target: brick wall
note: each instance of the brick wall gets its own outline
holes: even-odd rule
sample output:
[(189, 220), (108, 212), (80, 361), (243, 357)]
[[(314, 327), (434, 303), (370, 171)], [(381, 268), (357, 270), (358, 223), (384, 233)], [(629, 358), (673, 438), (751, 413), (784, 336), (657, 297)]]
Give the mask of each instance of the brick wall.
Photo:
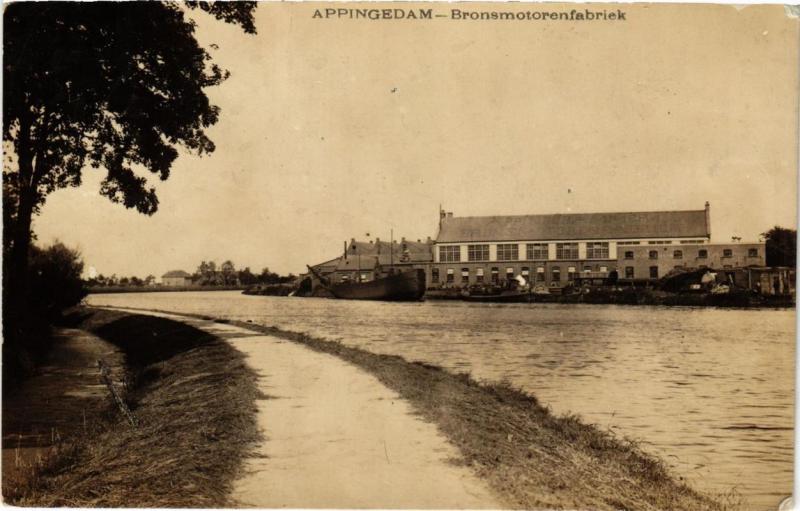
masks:
[[(709, 244), (673, 244), (666, 245), (653, 245), (621, 246), (618, 250), (618, 265), (620, 278), (630, 278), (630, 272), (632, 268), (634, 279), (646, 279), (662, 277), (677, 267), (690, 268), (696, 268), (705, 267), (719, 269), (741, 267), (754, 265), (763, 266), (765, 262), (765, 247), (763, 243)], [(650, 268), (655, 268), (652, 274)]]

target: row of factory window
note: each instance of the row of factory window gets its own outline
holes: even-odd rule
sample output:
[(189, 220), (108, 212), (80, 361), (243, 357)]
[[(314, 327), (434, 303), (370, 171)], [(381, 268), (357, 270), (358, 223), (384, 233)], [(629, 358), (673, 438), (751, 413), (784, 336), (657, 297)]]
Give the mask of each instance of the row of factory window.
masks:
[[(586, 259), (609, 259), (609, 242), (588, 242), (586, 248)], [(497, 261), (519, 261), (519, 244), (497, 244)], [(578, 243), (556, 243), (556, 260), (579, 259)], [(549, 258), (547, 243), (528, 243), (526, 247), (526, 260), (545, 260)], [(488, 244), (468, 245), (467, 255), (469, 262), (484, 262), (490, 259)], [(439, 262), (461, 262), (461, 246), (439, 246)], [(700, 248), (697, 252), (697, 258), (702, 259), (708, 258), (708, 250)], [(684, 250), (673, 250), (673, 259), (684, 259)], [(748, 251), (748, 257), (758, 257), (758, 249), (751, 247)], [(727, 258), (733, 257), (733, 249), (724, 249), (722, 257)], [(649, 259), (658, 259), (659, 255), (658, 251), (652, 249), (649, 253)], [(624, 251), (624, 259), (634, 259), (634, 251)], [(625, 244), (640, 243), (638, 242), (629, 242)]]
[[(649, 240), (646, 244), (653, 245), (660, 245), (673, 244), (673, 240)], [(693, 240), (680, 240), (680, 244), (701, 244), (705, 243), (705, 240), (699, 239), (695, 239)], [(624, 246), (639, 245), (644, 242), (638, 241), (621, 241), (617, 243), (620, 246)]]
[[(697, 250), (697, 259), (708, 259), (708, 251), (704, 249)], [(673, 259), (683, 259), (684, 255), (683, 250), (673, 250)], [(655, 260), (659, 258), (659, 252), (655, 250), (651, 250), (648, 254), (650, 260)], [(722, 257), (725, 258), (729, 258), (733, 257), (733, 249), (724, 249)], [(754, 248), (750, 248), (748, 251), (748, 257), (758, 257), (758, 249)], [(624, 259), (629, 260), (634, 259), (634, 251), (624, 251)]]
[[(551, 281), (558, 282), (561, 280), (561, 269), (558, 265), (551, 268)], [(499, 282), (500, 274), (500, 268), (496, 267), (492, 267), (490, 273), (490, 282), (495, 283)], [(479, 283), (485, 282), (485, 272), (483, 268), (477, 268), (475, 271), (475, 281)], [(446, 271), (445, 282), (450, 283), (455, 282), (455, 269), (449, 267)], [(544, 267), (537, 267), (535, 280), (543, 283), (546, 279)], [(435, 267), (431, 269), (431, 279), (433, 283), (440, 283), (440, 275), (439, 268)], [(571, 266), (567, 268), (567, 281), (573, 281), (577, 275), (577, 271), (576, 267)], [(461, 268), (461, 283), (469, 283), (470, 272), (469, 268)], [(510, 280), (515, 278), (515, 272), (513, 267), (507, 267), (505, 273), (505, 279)], [(530, 267), (522, 267), (520, 275), (530, 282)], [(592, 267), (585, 265), (583, 273), (592, 273)], [(608, 267), (604, 266), (600, 266), (599, 271), (603, 273), (608, 273)]]
[[(588, 242), (587, 247), (586, 259), (609, 259), (609, 242)], [(490, 261), (489, 244), (468, 245), (467, 255), (469, 262), (477, 262)], [(532, 260), (549, 259), (548, 243), (527, 243), (526, 248), (526, 260)], [(514, 261), (519, 260), (519, 244), (497, 244), (497, 261)], [(556, 243), (556, 259), (578, 259), (578, 243)], [(439, 246), (439, 262), (461, 262), (461, 246)]]
[[(643, 275), (636, 275), (634, 266), (625, 266), (624, 271), (624, 279), (645, 278)], [(560, 266), (553, 266), (551, 270), (550, 282), (561, 282), (561, 270)], [(660, 278), (659, 266), (649, 266), (646, 278), (656, 279)], [(500, 279), (500, 271), (499, 267), (492, 267), (490, 274), (490, 283), (498, 283)], [(461, 268), (460, 283), (467, 284), (470, 280), (470, 268)], [(537, 267), (535, 282), (546, 282), (545, 267)], [(480, 283), (486, 282), (484, 268), (478, 268), (475, 272), (475, 282)], [(445, 276), (445, 283), (455, 283), (455, 269), (447, 268)], [(569, 282), (574, 281), (578, 274), (575, 267), (568, 267), (566, 279)], [(431, 274), (432, 283), (441, 283), (439, 268), (433, 267)], [(510, 280), (515, 278), (514, 268), (508, 267), (505, 273), (505, 279)], [(531, 281), (529, 268), (523, 267), (520, 273), (527, 281)], [(584, 273), (591, 273), (591, 267), (584, 267)], [(604, 273), (608, 271), (607, 267), (601, 266), (600, 271)], [(724, 269), (730, 269), (731, 265), (725, 265)], [(683, 268), (678, 265), (674, 268)]]

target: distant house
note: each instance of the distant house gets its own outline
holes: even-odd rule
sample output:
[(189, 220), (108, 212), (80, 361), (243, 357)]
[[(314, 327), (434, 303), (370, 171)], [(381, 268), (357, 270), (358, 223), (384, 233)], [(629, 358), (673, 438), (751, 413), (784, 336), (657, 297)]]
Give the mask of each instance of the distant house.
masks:
[(192, 284), (191, 274), (181, 270), (174, 270), (166, 273), (161, 277), (163, 286), (174, 287), (187, 286)]

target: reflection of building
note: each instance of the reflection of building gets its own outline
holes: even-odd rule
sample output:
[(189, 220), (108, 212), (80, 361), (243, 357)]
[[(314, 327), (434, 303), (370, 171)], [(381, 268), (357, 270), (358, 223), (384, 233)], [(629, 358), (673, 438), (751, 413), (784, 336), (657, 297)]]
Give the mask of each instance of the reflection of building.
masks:
[(187, 286), (192, 284), (191, 275), (185, 271), (179, 270), (174, 270), (166, 273), (162, 276), (162, 284), (165, 286), (175, 287), (178, 286)]
[(705, 209), (687, 211), (641, 212), (469, 217), (454, 217), (452, 213), (441, 213), (439, 233), (436, 239), (433, 262), (428, 268), (428, 287), (453, 287), (503, 281), (521, 274), (526, 280), (550, 287), (562, 287), (584, 274), (600, 279), (616, 270), (621, 281), (647, 281), (660, 278), (676, 267), (729, 268), (765, 264), (764, 243), (710, 244), (710, 207), (707, 202)]

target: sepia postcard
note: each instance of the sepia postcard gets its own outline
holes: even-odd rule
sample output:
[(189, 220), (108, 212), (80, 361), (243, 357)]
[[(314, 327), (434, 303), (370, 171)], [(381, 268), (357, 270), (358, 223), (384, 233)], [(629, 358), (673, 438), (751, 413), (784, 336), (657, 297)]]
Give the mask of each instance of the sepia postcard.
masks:
[(20, 507), (398, 509), (764, 510), (792, 509), (795, 458), (796, 288), (800, 11), (796, 6), (635, 3), (431, 2), (16, 2), (3, 8), (3, 208), (2, 503)]

